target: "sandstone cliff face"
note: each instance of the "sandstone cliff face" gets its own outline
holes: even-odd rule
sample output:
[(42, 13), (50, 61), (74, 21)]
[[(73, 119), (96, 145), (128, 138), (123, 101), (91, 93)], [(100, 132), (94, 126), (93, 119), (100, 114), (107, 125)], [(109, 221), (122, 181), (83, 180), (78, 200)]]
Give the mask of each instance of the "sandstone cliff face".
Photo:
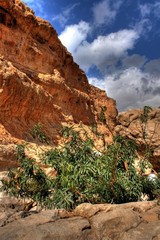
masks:
[(64, 123), (66, 124), (81, 123), (87, 126), (97, 123), (102, 127), (98, 122), (101, 106), (106, 106), (107, 109), (105, 113), (110, 129), (103, 126), (103, 131), (106, 135), (106, 139), (111, 139), (111, 132), (114, 129), (117, 112), (114, 100), (108, 98), (104, 92), (90, 85), (84, 73), (74, 61), (71, 55), (61, 43), (54, 28), (48, 22), (36, 17), (33, 12), (19, 0), (0, 0), (0, 133), (0, 143), (4, 144), (21, 142), (21, 140), (34, 141), (28, 131), (39, 122), (43, 124), (45, 132), (53, 142), (57, 141), (61, 127)]
[(115, 129), (116, 132), (120, 134), (129, 137), (130, 139), (134, 139), (137, 142), (141, 150), (146, 143), (149, 146), (153, 153), (153, 157), (150, 158), (151, 162), (153, 165), (154, 169), (158, 172), (160, 171), (160, 109), (152, 109), (148, 115), (148, 120), (145, 126), (144, 127), (141, 121), (141, 116), (143, 112), (143, 110), (138, 109), (140, 110), (130, 110), (126, 112), (123, 112), (119, 113), (118, 118), (118, 124)]

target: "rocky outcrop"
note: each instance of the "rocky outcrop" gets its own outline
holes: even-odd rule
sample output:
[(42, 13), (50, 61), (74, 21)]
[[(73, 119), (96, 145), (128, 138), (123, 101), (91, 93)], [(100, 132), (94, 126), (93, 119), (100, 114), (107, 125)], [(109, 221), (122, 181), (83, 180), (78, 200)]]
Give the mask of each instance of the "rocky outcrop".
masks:
[[(43, 129), (53, 144), (58, 142), (59, 136), (59, 131), (64, 124), (76, 124), (81, 123), (86, 126), (98, 124), (103, 131), (107, 140), (111, 140), (117, 113), (115, 101), (107, 97), (105, 92), (89, 84), (85, 74), (74, 61), (71, 55), (61, 43), (55, 30), (50, 23), (35, 16), (32, 10), (30, 9), (19, 0), (0, 0), (0, 144), (6, 145), (7, 144), (19, 143), (23, 140), (32, 142), (34, 140), (30, 133), (31, 128), (39, 122), (43, 125)], [(110, 129), (102, 125), (99, 120), (100, 111), (102, 106), (106, 107), (105, 115)]]
[(120, 112), (118, 116), (118, 124), (115, 129), (116, 132), (124, 136), (126, 136), (134, 140), (138, 143), (140, 152), (142, 150), (143, 150), (145, 145), (147, 144), (152, 151), (153, 155), (150, 159), (150, 160), (153, 165), (154, 169), (158, 172), (160, 171), (160, 109), (156, 108), (158, 109), (153, 109), (149, 112), (148, 117), (148, 121), (147, 119), (146, 124), (142, 123), (141, 119), (142, 113), (143, 115), (143, 110), (130, 110), (126, 112)]
[(121, 239), (122, 240), (160, 240), (160, 207), (157, 201), (152, 202), (142, 202), (123, 204), (119, 205), (105, 204), (94, 205), (90, 204), (83, 204), (79, 206), (72, 212), (67, 212), (64, 210), (50, 210), (38, 212), (32, 210), (30, 211), (22, 211), (18, 205), (13, 209), (13, 205), (9, 206), (7, 212), (2, 204), (0, 208), (0, 239), (5, 240), (19, 240), (23, 239), (28, 240), (32, 239), (37, 240), (47, 239), (68, 240), (72, 239), (75, 240), (99, 240), (104, 239), (117, 240)]
[[(100, 240), (104, 239), (117, 240), (159, 240), (160, 238), (160, 199), (153, 201), (133, 202), (122, 204), (98, 204), (84, 203), (78, 206), (74, 210), (70, 211), (62, 209), (42, 210), (37, 206), (33, 206), (29, 200), (23, 201), (9, 196), (4, 193), (0, 193), (0, 240), (19, 240), (23, 239), (28, 240), (32, 239), (37, 240), (47, 239), (48, 240), (52, 239), (63, 240)], [(0, 188), (1, 186), (1, 180), (6, 176), (7, 172), (0, 173)]]

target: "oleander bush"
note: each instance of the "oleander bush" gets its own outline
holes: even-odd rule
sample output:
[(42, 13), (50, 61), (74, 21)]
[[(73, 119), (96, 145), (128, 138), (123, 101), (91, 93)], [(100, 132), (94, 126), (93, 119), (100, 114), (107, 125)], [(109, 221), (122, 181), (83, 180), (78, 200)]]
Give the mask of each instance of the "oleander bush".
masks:
[(40, 123), (35, 124), (30, 131), (30, 133), (34, 139), (35, 139), (42, 143), (46, 143), (49, 144), (49, 137), (48, 137), (43, 129), (43, 125), (39, 122)]
[(156, 198), (160, 193), (160, 176), (158, 175), (156, 179), (152, 180), (143, 175), (145, 168), (149, 163), (147, 158), (143, 159), (143, 164), (140, 164), (138, 172), (134, 163), (137, 156), (137, 146), (135, 142), (119, 135), (114, 137), (113, 143), (102, 149), (101, 152), (97, 151), (93, 141), (86, 134), (82, 134), (81, 131), (76, 131), (72, 128), (65, 127), (63, 130), (64, 143), (63, 147), (50, 150), (44, 153), (42, 157), (42, 162), (55, 169), (58, 174), (53, 178), (49, 178), (35, 162), (33, 159), (29, 158), (25, 155), (25, 145), (17, 145), (17, 153), (20, 164), (18, 169), (11, 170), (8, 174), (8, 178), (3, 180), (3, 188), (8, 194), (25, 199), (26, 198), (32, 199), (43, 207), (50, 208), (56, 207), (58, 208), (73, 209), (78, 205), (85, 202), (94, 203), (123, 203), (141, 200), (142, 194), (147, 194), (150, 200)]

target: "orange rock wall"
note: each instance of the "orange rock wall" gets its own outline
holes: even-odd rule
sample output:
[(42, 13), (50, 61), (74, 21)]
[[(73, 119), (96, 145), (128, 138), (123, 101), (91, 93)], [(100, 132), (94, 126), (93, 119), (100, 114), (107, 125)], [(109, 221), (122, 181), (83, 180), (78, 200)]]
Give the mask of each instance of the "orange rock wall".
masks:
[(142, 113), (143, 115), (143, 110), (138, 109), (130, 110), (126, 112), (123, 112), (119, 113), (117, 121), (118, 123), (115, 129), (116, 133), (127, 137), (136, 141), (139, 146), (139, 148), (142, 152), (143, 153), (142, 149), (145, 149), (145, 145), (149, 147), (153, 154), (150, 158), (150, 161), (153, 165), (154, 169), (158, 172), (160, 172), (160, 109), (156, 108), (158, 109), (153, 109), (149, 112), (148, 117), (146, 124), (142, 124), (141, 117)]
[[(16, 141), (23, 140), (31, 141), (34, 139), (28, 134), (32, 126), (39, 122), (43, 124), (45, 132), (53, 140), (57, 138), (60, 129), (63, 124), (76, 124), (81, 123), (87, 126), (97, 123), (106, 135), (109, 140), (112, 136), (111, 131), (114, 131), (117, 113), (115, 101), (108, 97), (104, 91), (90, 85), (85, 74), (73, 60), (73, 57), (61, 43), (55, 30), (50, 23), (35, 16), (32, 10), (31, 10), (19, 0), (0, 0), (0, 130), (6, 131), (6, 134), (0, 134), (0, 142), (7, 143), (8, 139), (11, 143)], [(101, 106), (106, 106), (107, 109), (105, 113), (107, 121), (110, 125), (110, 129), (99, 122), (99, 115), (101, 110)]]

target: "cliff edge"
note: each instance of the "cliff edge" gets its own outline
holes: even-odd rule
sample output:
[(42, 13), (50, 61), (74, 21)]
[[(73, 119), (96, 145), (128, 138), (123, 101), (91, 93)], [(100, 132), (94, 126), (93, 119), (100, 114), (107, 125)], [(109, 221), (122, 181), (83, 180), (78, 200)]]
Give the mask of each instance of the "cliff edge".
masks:
[[(107, 96), (105, 92), (89, 84), (85, 74), (74, 61), (72, 56), (62, 44), (59, 39), (55, 30), (50, 23), (34, 15), (34, 12), (19, 0), (0, 0), (0, 145), (1, 143), (0, 152), (3, 152), (2, 145), (18, 143), (23, 140), (32, 142), (34, 140), (29, 132), (36, 123), (41, 123), (47, 136), (56, 144), (59, 139), (59, 131), (64, 124), (81, 124), (87, 127), (97, 124), (106, 137), (106, 141), (111, 140), (115, 125), (117, 112), (115, 101)], [(105, 116), (107, 120), (107, 125), (102, 124), (99, 118), (102, 107), (106, 107)]]

